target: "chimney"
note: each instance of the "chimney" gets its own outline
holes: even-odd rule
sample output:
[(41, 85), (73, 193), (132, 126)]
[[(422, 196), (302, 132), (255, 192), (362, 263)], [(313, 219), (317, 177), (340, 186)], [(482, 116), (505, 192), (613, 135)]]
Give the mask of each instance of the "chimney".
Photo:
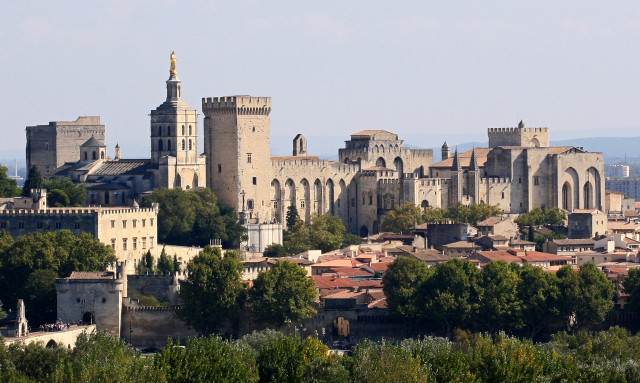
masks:
[(119, 144), (117, 143), (115, 147), (115, 156), (114, 160), (118, 161), (119, 160), (121, 159), (121, 155), (120, 148)]

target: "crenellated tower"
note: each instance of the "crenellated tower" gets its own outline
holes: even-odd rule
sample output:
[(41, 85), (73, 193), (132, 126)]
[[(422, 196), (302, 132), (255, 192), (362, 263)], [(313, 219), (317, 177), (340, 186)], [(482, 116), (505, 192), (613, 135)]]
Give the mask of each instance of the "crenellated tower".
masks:
[(271, 97), (230, 96), (226, 97), (202, 98), (202, 107), (204, 115), (205, 153), (207, 160), (207, 184), (221, 201), (242, 213), (241, 217), (248, 223), (270, 222), (272, 209), (270, 194), (272, 178), (272, 168), (270, 152), (270, 123)]

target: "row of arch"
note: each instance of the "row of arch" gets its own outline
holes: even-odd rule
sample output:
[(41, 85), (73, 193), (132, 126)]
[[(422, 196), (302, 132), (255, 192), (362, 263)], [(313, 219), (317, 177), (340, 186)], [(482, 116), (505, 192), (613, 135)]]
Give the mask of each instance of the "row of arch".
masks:
[(347, 215), (348, 195), (347, 185), (342, 178), (336, 184), (331, 178), (323, 182), (317, 178), (312, 183), (305, 178), (296, 183), (293, 179), (287, 178), (283, 185), (279, 179), (273, 179), (271, 183), (271, 199), (274, 212), (274, 216), (278, 221), (283, 222), (288, 206), (295, 205), (299, 213), (301, 219), (308, 221), (312, 214), (330, 214), (344, 219)]
[[(157, 126), (157, 136), (163, 136), (162, 131), (163, 133), (163, 127), (161, 126)], [(172, 132), (171, 126), (166, 126), (166, 136), (171, 136), (171, 130)], [(188, 125), (188, 135), (191, 136), (193, 135), (193, 130), (192, 125)], [(187, 131), (184, 124), (181, 127), (181, 135), (183, 135), (184, 136)]]
[[(184, 150), (192, 150), (193, 148), (193, 141), (190, 139), (186, 140), (182, 138), (181, 145), (181, 149)], [(164, 143), (163, 139), (159, 139), (158, 142), (158, 151), (164, 151)], [(166, 142), (166, 150), (171, 152), (172, 148), (172, 144), (171, 139), (167, 139)]]
[(564, 209), (570, 211), (581, 208), (586, 209), (602, 209), (602, 183), (601, 176), (598, 170), (593, 167), (588, 168), (582, 180), (578, 173), (573, 167), (569, 167), (565, 171), (562, 178), (562, 186), (560, 206)]

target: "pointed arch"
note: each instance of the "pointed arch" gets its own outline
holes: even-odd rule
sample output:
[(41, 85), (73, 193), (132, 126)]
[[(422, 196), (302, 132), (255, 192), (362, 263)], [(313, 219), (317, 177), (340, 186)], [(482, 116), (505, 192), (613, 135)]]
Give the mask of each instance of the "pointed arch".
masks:
[(334, 183), (332, 179), (328, 179), (326, 182), (327, 204), (328, 202), (328, 213), (332, 215), (336, 215), (335, 206)]
[(273, 179), (271, 183), (271, 203), (273, 210), (272, 214), (274, 218), (275, 218), (277, 222), (282, 222), (282, 215), (281, 210), (282, 212), (281, 199), (281, 186), (279, 180)]

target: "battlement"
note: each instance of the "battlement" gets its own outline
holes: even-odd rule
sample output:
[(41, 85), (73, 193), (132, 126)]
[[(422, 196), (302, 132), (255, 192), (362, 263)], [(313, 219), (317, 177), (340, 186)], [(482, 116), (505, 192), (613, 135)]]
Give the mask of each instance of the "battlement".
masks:
[(320, 169), (328, 167), (337, 172), (343, 173), (344, 174), (357, 173), (360, 169), (358, 164), (346, 164), (334, 161), (327, 160), (307, 159), (296, 159), (293, 157), (289, 159), (276, 159), (272, 158), (272, 166), (282, 168), (295, 168), (306, 167)]
[(381, 179), (377, 182), (379, 182), (379, 185), (400, 185), (402, 181), (403, 180), (395, 179)]
[(100, 116), (80, 116), (74, 121), (50, 121), (49, 124), (51, 126), (75, 126), (96, 125), (100, 125)]
[(156, 213), (156, 208), (123, 208), (119, 209), (111, 208), (90, 208), (48, 208), (45, 210), (19, 209), (14, 209), (0, 210), (0, 215), (45, 215), (49, 216), (66, 215), (93, 215), (97, 214), (102, 215), (123, 214), (128, 213)]
[(507, 177), (489, 177), (485, 178), (480, 178), (479, 182), (484, 185), (493, 184), (511, 184), (511, 179)]
[(177, 311), (182, 307), (179, 305), (173, 305), (162, 307), (150, 307), (142, 306), (138, 307), (130, 306), (127, 305), (123, 307), (123, 311), (136, 312), (173, 312)]
[(549, 129), (550, 128), (544, 127), (523, 128), (513, 127), (507, 127), (503, 128), (488, 128), (488, 134), (505, 133), (517, 133), (521, 132), (534, 133), (548, 133)]
[(271, 97), (254, 97), (246, 95), (241, 96), (212, 97), (210, 98), (202, 98), (202, 107), (203, 111), (206, 116), (227, 114), (246, 115), (269, 115), (271, 110)]

